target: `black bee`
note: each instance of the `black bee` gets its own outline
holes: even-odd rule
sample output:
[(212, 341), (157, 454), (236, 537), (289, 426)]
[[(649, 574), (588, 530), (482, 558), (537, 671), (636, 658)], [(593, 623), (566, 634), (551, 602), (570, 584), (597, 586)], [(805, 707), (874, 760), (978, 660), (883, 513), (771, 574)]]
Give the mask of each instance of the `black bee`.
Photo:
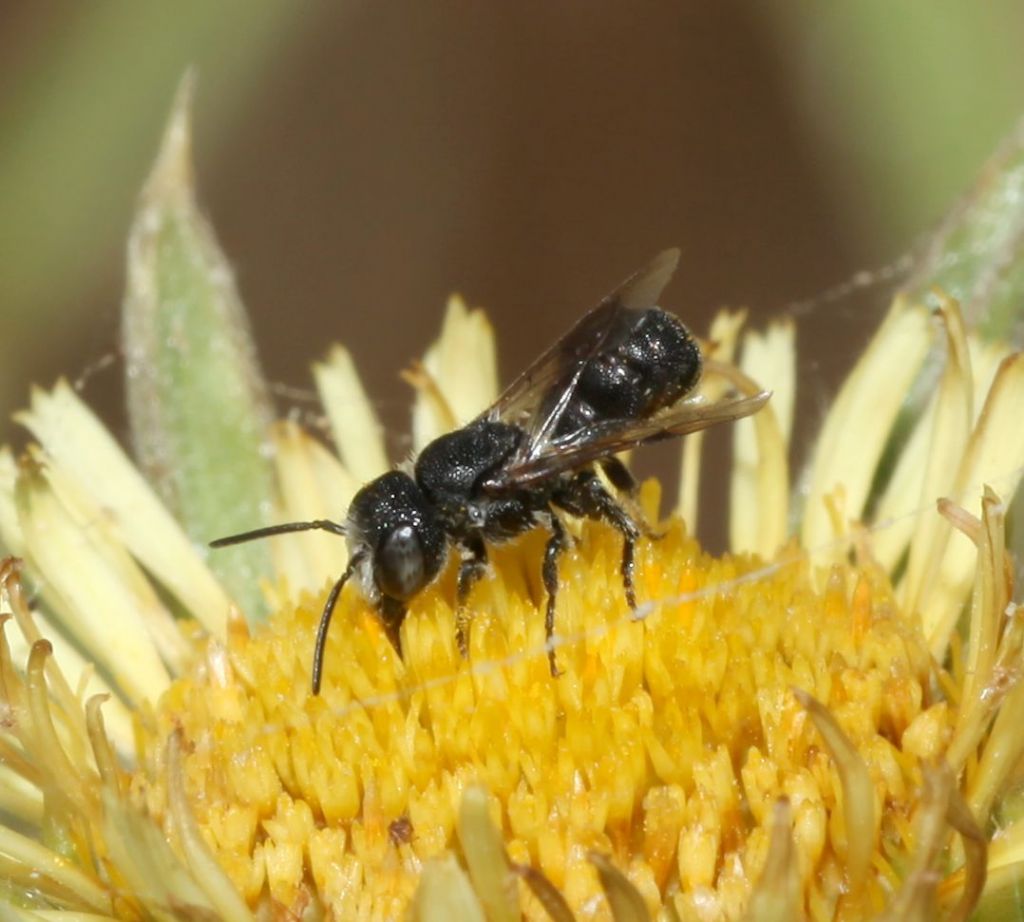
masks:
[[(312, 693), (320, 692), (326, 632), (344, 583), (357, 573), (363, 595), (375, 604), (389, 639), (400, 655), (400, 628), (410, 601), (440, 574), (452, 545), (461, 553), (457, 584), (457, 642), (464, 655), (468, 647), (466, 603), (474, 583), (486, 572), (488, 542), (502, 542), (539, 526), (549, 531), (542, 572), (547, 598), (545, 628), (549, 643), (553, 633), (558, 583), (558, 561), (569, 540), (559, 514), (605, 520), (622, 534), (621, 570), (627, 601), (635, 609), (634, 548), (645, 528), (603, 483), (599, 469), (617, 492), (632, 494), (637, 484), (615, 454), (625, 449), (689, 433), (752, 414), (763, 406), (770, 394), (706, 404), (684, 399), (701, 379), (701, 350), (683, 323), (654, 305), (676, 267), (679, 251), (665, 251), (620, 286), (523, 372), (488, 410), (462, 428), (437, 438), (422, 450), (409, 473), (396, 469), (380, 476), (355, 493), (344, 524), (323, 520), (281, 524), (215, 540), (214, 548), (287, 532), (321, 529), (346, 537), (350, 548), (349, 563), (327, 597), (317, 633), (312, 674)], [(554, 650), (549, 645), (550, 669), (557, 676)]]

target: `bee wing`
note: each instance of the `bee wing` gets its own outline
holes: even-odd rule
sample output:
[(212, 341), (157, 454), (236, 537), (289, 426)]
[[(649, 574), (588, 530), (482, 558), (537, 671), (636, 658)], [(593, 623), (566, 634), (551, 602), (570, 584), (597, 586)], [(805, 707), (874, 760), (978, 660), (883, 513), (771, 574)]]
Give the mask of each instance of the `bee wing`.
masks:
[(566, 406), (570, 403), (581, 372), (590, 358), (624, 339), (632, 328), (631, 312), (653, 307), (675, 270), (680, 255), (678, 249), (668, 249), (657, 255), (648, 265), (631, 276), (578, 321), (572, 328), (522, 372), (481, 417), (506, 422), (522, 427), (529, 434), (520, 453), (525, 457), (538, 455), (554, 430)]
[(511, 488), (519, 488), (560, 473), (571, 471), (619, 452), (645, 444), (681, 436), (751, 415), (761, 409), (771, 396), (771, 392), (763, 391), (753, 396), (705, 404), (685, 400), (655, 417), (643, 420), (629, 419), (605, 420), (577, 431), (568, 436), (549, 443), (543, 452), (500, 469), (482, 485), (488, 492), (499, 493)]

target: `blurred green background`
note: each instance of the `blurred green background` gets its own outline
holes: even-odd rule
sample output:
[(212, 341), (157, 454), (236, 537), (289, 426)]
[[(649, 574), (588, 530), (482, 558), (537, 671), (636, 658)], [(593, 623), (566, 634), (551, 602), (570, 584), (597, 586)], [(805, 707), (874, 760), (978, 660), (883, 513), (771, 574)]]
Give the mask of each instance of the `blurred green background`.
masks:
[[(311, 4), (222, 0), (152, 4), (38, 2), (0, 6), (0, 312), (0, 405), (5, 417), (25, 402), (30, 381), (48, 384), (60, 373), (75, 378), (116, 350), (125, 234), (178, 80), (189, 65), (197, 69), (196, 149), (200, 194), (237, 271), (268, 374), (274, 382), (306, 388), (308, 363), (337, 338), (349, 344), (391, 428), (405, 429), (407, 392), (396, 374), (434, 334), (451, 289), (489, 308), (502, 339), (501, 365), (506, 378), (631, 270), (666, 245), (682, 246), (683, 266), (664, 303), (701, 329), (720, 305), (745, 305), (763, 319), (864, 269), (882, 267), (919, 244), (1024, 109), (1024, 5), (1006, 0), (975, 4), (813, 2), (605, 4), (572, 0), (494, 4), (396, 2)], [(863, 310), (854, 295), (809, 309), (800, 331), (802, 350), (825, 393), (885, 304), (876, 291)], [(85, 394), (124, 433), (118, 364), (89, 379)]]

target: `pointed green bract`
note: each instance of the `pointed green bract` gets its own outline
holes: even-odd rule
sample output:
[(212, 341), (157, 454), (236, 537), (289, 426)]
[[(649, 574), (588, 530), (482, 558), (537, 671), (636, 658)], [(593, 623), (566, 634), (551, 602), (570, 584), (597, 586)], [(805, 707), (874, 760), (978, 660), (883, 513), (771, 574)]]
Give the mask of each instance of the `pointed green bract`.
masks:
[(933, 286), (961, 302), (968, 324), (986, 339), (1006, 339), (1018, 343), (1024, 333), (1024, 124), (1023, 120), (982, 170), (972, 188), (946, 218), (909, 283), (908, 290), (914, 298), (924, 298)]
[[(122, 334), (126, 362), (128, 410), (135, 449), (141, 467), (194, 541), (204, 545), (213, 538), (266, 525), (273, 496), (273, 481), (267, 444), (271, 409), (245, 313), (226, 259), (196, 203), (191, 159), (189, 122), (192, 80), (187, 77), (180, 88), (157, 159), (143, 192), (128, 244), (128, 275)], [(214, 553), (209, 564), (250, 618), (263, 612), (258, 579), (270, 571), (269, 548), (258, 541)]]

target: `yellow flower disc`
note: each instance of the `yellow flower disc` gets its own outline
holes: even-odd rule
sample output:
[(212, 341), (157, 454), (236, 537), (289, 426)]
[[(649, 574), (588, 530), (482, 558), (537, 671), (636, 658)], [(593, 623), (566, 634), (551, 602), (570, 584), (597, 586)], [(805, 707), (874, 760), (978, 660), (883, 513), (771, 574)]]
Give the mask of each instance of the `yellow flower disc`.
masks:
[[(815, 914), (878, 909), (899, 875), (891, 864), (914, 849), (910, 810), (921, 782), (919, 761), (941, 751), (954, 718), (946, 704), (929, 705), (929, 654), (918, 629), (895, 607), (886, 574), (871, 565), (816, 572), (805, 554), (784, 551), (769, 565), (755, 558), (711, 558), (675, 523), (664, 538), (641, 542), (637, 560), (639, 610), (635, 619), (626, 604), (619, 569), (622, 541), (605, 525), (586, 524), (578, 546), (562, 559), (556, 624), (559, 677), (550, 676), (545, 646), (540, 568), (543, 533), (492, 550), (494, 573), (473, 589), (470, 657), (463, 662), (454, 643), (454, 568), (416, 600), (403, 628), (404, 662), (391, 648), (372, 611), (353, 589), (346, 591), (331, 628), (321, 697), (309, 695), (311, 654), (322, 597), (280, 611), (252, 636), (236, 625), (225, 648), (216, 645), (163, 697), (154, 721), (141, 732), (141, 758), (132, 789), (159, 818), (167, 813), (166, 740), (181, 731), (187, 797), (209, 846), (251, 906), (268, 900), (297, 913), (318, 902), (340, 919), (400, 916), (415, 891), (424, 860), (459, 846), (456, 829), (462, 792), (473, 783), (485, 786), (511, 860), (538, 869), (562, 892), (579, 918), (611, 918), (589, 852), (604, 853), (625, 873), (652, 911), (671, 900), (680, 912), (702, 906), (732, 918), (742, 911), (766, 864), (774, 804), (787, 798), (803, 898)], [(844, 771), (793, 689), (809, 693), (830, 711), (871, 782), (866, 791), (844, 784)], [(850, 856), (867, 844), (870, 865), (853, 873)], [(546, 918), (523, 886), (523, 908), (529, 918)], [(865, 802), (846, 805), (852, 791)]]

